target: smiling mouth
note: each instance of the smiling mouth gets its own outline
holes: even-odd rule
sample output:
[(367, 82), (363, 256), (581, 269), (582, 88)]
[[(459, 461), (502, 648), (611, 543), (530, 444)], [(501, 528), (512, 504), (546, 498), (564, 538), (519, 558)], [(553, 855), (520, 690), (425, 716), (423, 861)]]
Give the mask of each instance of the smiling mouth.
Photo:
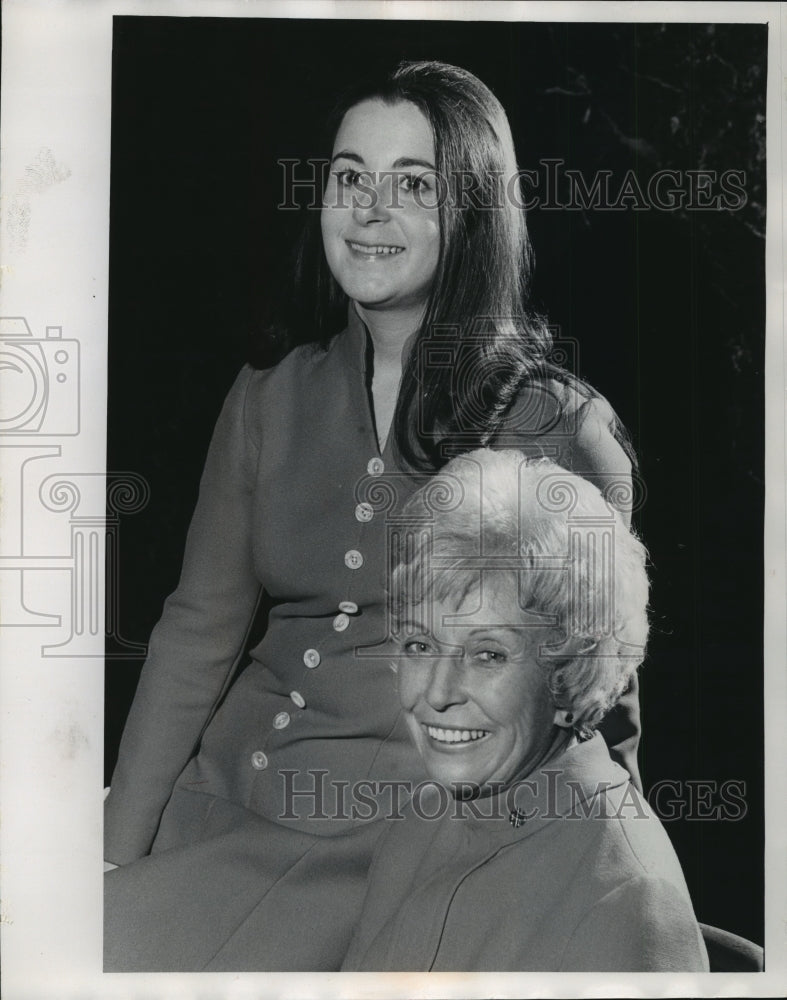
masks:
[(430, 738), (442, 744), (469, 744), (483, 739), (489, 735), (489, 731), (481, 729), (450, 729), (428, 725), (424, 726)]
[(368, 256), (389, 255), (396, 255), (404, 252), (404, 248), (396, 245), (367, 245), (350, 241), (345, 241), (351, 250)]

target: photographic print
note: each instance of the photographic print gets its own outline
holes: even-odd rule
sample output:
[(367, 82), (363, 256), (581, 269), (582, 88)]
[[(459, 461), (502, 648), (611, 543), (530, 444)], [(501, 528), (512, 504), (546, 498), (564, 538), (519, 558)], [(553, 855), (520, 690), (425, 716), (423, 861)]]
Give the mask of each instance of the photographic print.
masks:
[[(785, 475), (766, 446), (766, 355), (782, 332), (767, 325), (769, 278), (782, 266), (768, 170), (776, 124), (769, 112), (775, 4), (734, 22), (719, 5), (681, 5), (681, 19), (666, 21), (655, 4), (613, 21), (603, 5), (584, 4), (585, 21), (557, 6), (491, 5), (399, 5), (388, 19), (373, 5), (347, 5), (346, 17), (279, 7), (114, 8), (105, 4), (90, 49), (104, 60), (106, 134), (92, 176), (54, 141), (17, 127), (4, 170), (7, 273), (3, 295), (4, 665), (6, 689), (28, 725), (10, 759), (36, 743), (29, 780), (15, 774), (6, 858), (20, 858), (20, 834), (40, 871), (22, 913), (51, 904), (46, 836), (20, 807), (51, 760), (55, 807), (82, 817), (68, 843), (89, 875), (83, 904), (81, 937), (72, 977), (103, 997), (168, 983), (184, 997), (227, 979), (229, 995), (283, 995), (310, 974), (337, 973), (341, 996), (373, 981), (380, 996), (518, 995), (542, 982), (577, 991), (559, 972), (616, 976), (664, 972), (664, 995), (715, 995), (732, 973), (745, 994), (774, 990), (782, 956), (769, 949), (765, 883), (782, 892), (765, 854), (766, 768), (773, 753), (765, 719), (784, 702), (770, 675), (784, 655), (766, 567), (784, 565), (782, 534), (767, 534)], [(88, 253), (83, 299), (46, 292), (81, 204), (105, 221)], [(11, 923), (23, 883), (5, 877), (6, 942), (31, 961)], [(36, 734), (29, 686), (46, 684), (50, 715)], [(11, 955), (14, 997), (45, 996)], [(98, 845), (103, 786), (104, 883), (86, 844)], [(42, 243), (44, 270), (36, 286), (30, 259)]]

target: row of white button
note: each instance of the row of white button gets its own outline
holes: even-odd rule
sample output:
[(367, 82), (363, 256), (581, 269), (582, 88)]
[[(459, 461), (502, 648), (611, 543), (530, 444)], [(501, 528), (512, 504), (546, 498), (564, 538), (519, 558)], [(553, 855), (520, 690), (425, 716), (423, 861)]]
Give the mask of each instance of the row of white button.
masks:
[[(262, 751), (255, 751), (251, 756), (251, 762), (253, 767), (258, 770), (262, 770), (268, 767), (268, 756)], [(283, 711), (276, 714), (273, 721), (273, 727), (278, 730), (282, 730), (288, 726), (291, 720), (290, 713)], [(306, 705), (305, 700), (299, 691), (293, 690), (290, 694), (290, 698), (297, 707), (303, 709)]]
[[(334, 618), (332, 624), (337, 633), (346, 630), (350, 623), (349, 615), (357, 613), (358, 605), (351, 601), (342, 601), (339, 605), (339, 613)], [(344, 556), (345, 565), (352, 570), (359, 569), (363, 564), (363, 555), (357, 550), (351, 549)], [(355, 517), (360, 522), (367, 522), (373, 518), (373, 508), (366, 502), (359, 502), (355, 509)], [(308, 669), (315, 669), (321, 663), (321, 656), (318, 650), (311, 648), (303, 653), (303, 662)], [(255, 751), (251, 756), (252, 765), (255, 769), (262, 770), (268, 767), (268, 756), (262, 751)], [(281, 731), (289, 725), (291, 718), (289, 712), (283, 711), (276, 714), (273, 720), (273, 727)], [(381, 475), (384, 470), (384, 464), (381, 458), (373, 457), (367, 464), (367, 472), (373, 476)], [(291, 691), (290, 698), (298, 708), (304, 709), (307, 703), (299, 691)]]
[[(344, 558), (345, 565), (352, 570), (358, 570), (363, 564), (364, 560), (362, 555), (356, 548), (346, 551)], [(373, 508), (368, 502), (362, 501), (355, 506), (355, 517), (360, 522), (369, 522), (373, 517)], [(370, 475), (377, 476), (382, 474), (385, 468), (382, 458), (374, 457), (367, 463), (367, 470)]]

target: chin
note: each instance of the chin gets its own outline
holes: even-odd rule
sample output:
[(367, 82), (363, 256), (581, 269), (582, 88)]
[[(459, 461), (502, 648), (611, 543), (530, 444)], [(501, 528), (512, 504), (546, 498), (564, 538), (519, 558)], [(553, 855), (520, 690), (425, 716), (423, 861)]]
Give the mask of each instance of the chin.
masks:
[(349, 298), (366, 307), (380, 306), (390, 299), (392, 294), (391, 290), (372, 283), (368, 281), (360, 280), (355, 275), (340, 275), (337, 280), (341, 288)]
[(449, 786), (455, 783), (482, 787), (491, 780), (490, 773), (491, 768), (483, 768), (467, 764), (452, 764), (446, 761), (434, 759), (434, 755), (425, 754), (424, 759), (425, 769), (431, 779), (445, 786)]
[(384, 308), (388, 306), (393, 307), (396, 305), (395, 299), (388, 293), (382, 290), (376, 289), (371, 290), (367, 289), (355, 289), (351, 291), (347, 291), (348, 296), (364, 308), (371, 309), (377, 309)]
[[(470, 789), (472, 793), (469, 797), (475, 798), (478, 793), (483, 794), (485, 789), (493, 779), (475, 774), (471, 775), (466, 773), (447, 773), (427, 769), (431, 779), (449, 790), (453, 794), (453, 789)], [(457, 797), (467, 797), (461, 795)]]

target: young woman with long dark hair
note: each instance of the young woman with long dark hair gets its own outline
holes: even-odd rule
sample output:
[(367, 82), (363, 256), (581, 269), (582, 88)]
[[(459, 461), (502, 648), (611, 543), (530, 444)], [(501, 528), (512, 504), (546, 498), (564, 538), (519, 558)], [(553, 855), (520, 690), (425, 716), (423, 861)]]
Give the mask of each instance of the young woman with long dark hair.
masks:
[[(517, 193), (515, 153), (505, 112), (488, 88), (470, 73), (443, 63), (403, 63), (394, 72), (345, 96), (337, 110), (322, 205), (300, 247), (293, 289), (229, 392), (209, 450), (178, 587), (166, 602), (128, 719), (105, 811), (106, 860), (119, 867), (107, 874), (105, 889), (105, 969), (109, 970), (338, 970), (359, 911), (373, 848), (401, 793), (425, 776), (397, 710), (387, 648), (386, 577), (402, 537), (396, 522), (410, 493), (454, 455), (482, 445), (546, 456), (595, 482), (618, 508), (630, 503), (631, 452), (606, 400), (551, 361), (549, 329), (526, 305), (531, 250)], [(637, 691), (630, 691), (607, 724), (606, 739), (636, 780)], [(239, 665), (262, 591), (271, 605), (265, 636)]]

